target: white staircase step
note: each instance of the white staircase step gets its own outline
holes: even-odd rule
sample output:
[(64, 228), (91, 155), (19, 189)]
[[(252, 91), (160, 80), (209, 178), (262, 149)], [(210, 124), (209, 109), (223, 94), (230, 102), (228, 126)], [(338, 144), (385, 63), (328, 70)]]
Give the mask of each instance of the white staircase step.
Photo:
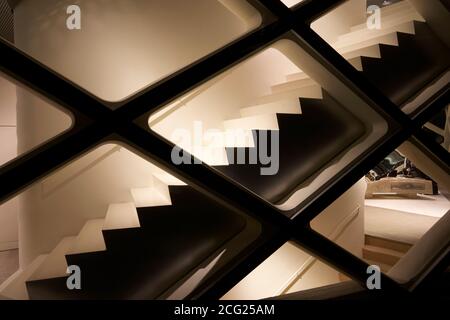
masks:
[(342, 56), (346, 59), (350, 59), (362, 56), (376, 58), (381, 58), (381, 55), (379, 43), (371, 46), (361, 48), (342, 54)]
[(159, 192), (159, 191), (152, 187), (146, 187), (142, 188), (132, 188), (131, 192), (136, 208), (156, 206), (170, 205), (171, 204), (170, 200), (164, 195)]
[[(414, 9), (408, 9), (408, 10), (400, 12), (396, 14), (387, 16), (382, 15), (381, 20), (381, 28), (389, 27), (394, 25), (399, 24), (410, 21), (418, 21), (425, 22), (425, 19)], [(367, 22), (356, 25), (350, 28), (351, 32), (356, 31), (367, 30)]]
[(153, 176), (158, 179), (162, 182), (169, 186), (173, 185), (176, 186), (186, 185), (187, 184), (172, 175), (162, 170), (159, 172), (153, 173)]
[(66, 276), (67, 266), (66, 256), (65, 256), (74, 245), (77, 237), (64, 237), (59, 243), (50, 253), (39, 267), (35, 271), (28, 280), (29, 281), (54, 278)]
[(295, 89), (299, 89), (305, 87), (317, 84), (314, 80), (310, 78), (306, 78), (306, 79), (297, 80), (288, 82), (285, 82), (280, 84), (274, 85), (270, 88), (272, 93), (276, 93)]
[(345, 46), (340, 48), (334, 47), (341, 55), (360, 49), (375, 45), (382, 44), (398, 46), (398, 37), (396, 32), (393, 32), (388, 34), (377, 37), (371, 38), (352, 45)]
[(94, 219), (92, 220), (88, 220), (83, 227), (77, 237), (72, 248), (68, 252), (68, 254), (73, 254), (93, 252), (106, 250), (106, 248), (103, 236), (102, 231), (104, 224), (104, 219)]
[(45, 260), (48, 255), (44, 254), (40, 255), (34, 260), (24, 269), (20, 269), (5, 281), (0, 287), (0, 294), (5, 297), (10, 299), (17, 300), (28, 300), (29, 298), (26, 286), (26, 281)]
[(408, 21), (397, 24), (390, 25), (384, 24), (381, 29), (374, 29), (372, 30), (366, 29), (355, 31), (339, 36), (338, 40), (334, 45), (341, 46), (345, 46), (360, 42), (371, 38), (387, 34), (394, 32), (401, 32), (413, 34), (415, 33), (414, 21)]
[(408, 22), (397, 25), (380, 29), (355, 31), (347, 34), (345, 34), (339, 37), (339, 40), (334, 43), (333, 47), (338, 48), (338, 49), (357, 44), (371, 39), (376, 38), (395, 32), (401, 32), (405, 33), (414, 34), (415, 30), (414, 21), (410, 21)]
[(286, 76), (286, 80), (288, 81), (292, 81), (305, 79), (310, 78), (306, 73), (302, 72), (298, 72), (298, 73), (289, 74)]
[(225, 129), (230, 130), (242, 129), (245, 130), (254, 130), (258, 129), (265, 130), (278, 130), (278, 122), (277, 117), (275, 113), (271, 114), (265, 114), (254, 116), (235, 119), (224, 121), (224, 125)]
[(137, 188), (132, 188), (131, 193), (136, 208), (145, 207), (155, 206), (170, 205), (171, 203), (169, 190), (168, 185), (153, 175), (151, 180), (149, 186)]
[(257, 99), (257, 104), (264, 104), (288, 99), (311, 98), (322, 99), (322, 88), (318, 85), (313, 85), (288, 91), (278, 93), (274, 93), (269, 95), (263, 96)]
[(139, 219), (136, 208), (134, 203), (131, 202), (127, 203), (117, 203), (109, 205), (104, 224), (103, 230), (110, 230), (132, 228), (136, 228), (140, 227)]
[(361, 57), (357, 57), (353, 58), (348, 60), (348, 61), (353, 67), (359, 71), (363, 71), (362, 61)]
[(294, 98), (290, 99), (282, 100), (275, 102), (267, 103), (244, 108), (240, 109), (241, 116), (246, 117), (254, 116), (264, 114), (282, 113), (295, 114), (301, 114), (301, 109), (300, 102), (298, 98)]

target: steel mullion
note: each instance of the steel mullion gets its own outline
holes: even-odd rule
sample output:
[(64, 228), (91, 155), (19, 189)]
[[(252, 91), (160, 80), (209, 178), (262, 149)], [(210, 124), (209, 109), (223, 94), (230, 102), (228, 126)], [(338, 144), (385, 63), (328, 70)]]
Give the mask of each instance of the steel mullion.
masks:
[[(385, 156), (388, 151), (393, 149), (411, 135), (414, 123), (396, 106), (387, 99), (381, 92), (365, 79), (339, 54), (326, 42), (301, 21), (298, 25), (294, 26), (294, 31), (316, 52), (339, 72), (357, 89), (372, 100), (400, 125), (400, 130), (388, 139), (383, 141), (376, 151), (365, 155), (360, 164), (350, 170), (336, 182), (324, 193), (308, 204), (294, 220), (298, 227), (305, 226), (295, 237), (296, 242), (306, 249), (343, 272), (364, 286), (368, 276), (366, 272), (368, 265), (333, 242), (314, 231), (309, 229), (309, 223), (346, 190), (359, 180), (366, 172)], [(390, 278), (383, 276), (384, 289), (391, 290), (402, 290), (401, 286)], [(302, 15), (299, 9), (297, 14)]]
[(361, 159), (351, 165), (341, 172), (341, 177), (326, 185), (326, 187), (321, 194), (301, 208), (293, 218), (293, 220), (296, 224), (299, 227), (307, 225), (318, 215), (332, 203), (341, 195), (363, 177), (371, 169), (375, 166), (389, 153), (410, 137), (410, 133), (406, 131), (398, 131), (398, 132), (384, 139), (376, 146), (372, 147), (370, 151), (361, 157)]
[(449, 152), (447, 151), (434, 141), (427, 137), (422, 130), (422, 126), (429, 121), (431, 117), (442, 109), (449, 105), (450, 97), (450, 90), (448, 85), (447, 89), (437, 97), (430, 102), (420, 113), (416, 114), (413, 120), (415, 127), (415, 131), (413, 135), (414, 139), (412, 139), (416, 145), (423, 149), (430, 151), (426, 152), (432, 156), (429, 158), (450, 174), (449, 170), (450, 158)]
[(212, 78), (221, 72), (226, 70), (235, 65), (279, 37), (290, 29), (289, 25), (280, 21), (276, 21), (260, 30), (255, 31), (240, 40), (201, 60), (169, 77), (142, 91), (133, 96), (115, 111), (120, 117), (124, 117), (130, 121), (136, 119), (144, 114), (153, 112), (185, 93)]
[(448, 84), (444, 90), (436, 96), (431, 98), (431, 101), (427, 102), (425, 107), (422, 108), (417, 112), (412, 115), (412, 119), (416, 127), (422, 127), (425, 123), (429, 121), (430, 118), (439, 111), (447, 106), (450, 102), (450, 84)]
[[(32, 58), (14, 48), (7, 42), (0, 40), (0, 53), (7, 58), (0, 61), (0, 67), (3, 72), (13, 77), (20, 82), (26, 84), (49, 100), (53, 101), (71, 111), (75, 114), (77, 121), (80, 116), (86, 115), (95, 119), (98, 125), (100, 121), (107, 122), (108, 118), (113, 120), (113, 122), (124, 121), (121, 112), (114, 116), (110, 116), (110, 111), (107, 107), (108, 103), (92, 96), (66, 79), (56, 74)], [(17, 159), (19, 162), (15, 164), (10, 164), (0, 170), (0, 179), (7, 177), (5, 174), (10, 168), (23, 166), (25, 161)], [(259, 45), (263, 45), (269, 41), (266, 36), (268, 27), (264, 27), (256, 37), (262, 37), (263, 38)], [(169, 89), (170, 83), (160, 90), (153, 91), (153, 97), (150, 93), (150, 100), (160, 97), (161, 92)], [(49, 144), (44, 144), (31, 153), (34, 155), (44, 152)], [(10, 190), (0, 194), (0, 199), (4, 199), (12, 193), (13, 188)], [(69, 134), (65, 134), (58, 138), (53, 143), (59, 142), (64, 144), (64, 139)], [(140, 104), (138, 103), (143, 110), (148, 111), (145, 100)], [(242, 44), (251, 34), (237, 42), (246, 47)], [(29, 180), (33, 180), (38, 177), (30, 175)], [(275, 29), (280, 28), (284, 31), (285, 27), (276, 26)], [(21, 172), (28, 172), (25, 166)], [(227, 53), (226, 48), (219, 51)], [(146, 90), (136, 95), (141, 96)], [(178, 82), (182, 82), (186, 79), (182, 78)], [(229, 63), (237, 62), (232, 59)], [(18, 184), (16, 190), (21, 189)], [(233, 49), (238, 51), (239, 46)], [(125, 104), (131, 103), (131, 101), (126, 101)], [(61, 159), (62, 164), (66, 159)]]
[[(41, 176), (72, 159), (117, 130), (127, 141), (153, 158), (169, 167), (201, 188), (213, 191), (214, 195), (226, 200), (230, 199), (237, 206), (242, 206), (251, 212), (257, 212), (254, 216), (259, 220), (267, 221), (289, 234), (294, 223), (290, 223), (274, 208), (249, 192), (225, 179), (218, 173), (205, 166), (187, 166), (175, 167), (168, 157), (171, 146), (155, 135), (145, 131), (136, 125), (126, 125), (127, 121), (153, 110), (225, 69), (237, 63), (261, 47), (266, 45), (291, 28), (290, 15), (251, 34), (184, 70), (177, 75), (140, 92), (127, 101), (115, 113), (106, 109), (108, 103), (91, 96), (68, 81), (63, 79), (19, 52), (14, 52), (10, 46), (0, 40), (0, 54), (7, 53), (10, 58), (0, 64), (1, 70), (9, 75), (71, 111), (80, 112), (95, 120), (94, 124), (75, 133), (69, 132), (55, 139), (42, 148), (36, 150), (0, 169), (0, 178), (12, 181), (25, 172), (26, 174), (10, 187), (0, 186), (0, 199), (4, 199)], [(217, 286), (210, 287), (202, 297), (215, 296), (250, 272), (252, 268), (243, 266), (251, 260), (251, 266), (256, 266), (258, 261), (262, 261), (278, 248), (285, 236), (268, 240), (270, 250), (256, 250), (248, 259), (244, 259), (221, 279)], [(296, 241), (302, 242), (313, 252), (321, 242), (327, 249), (316, 254), (335, 264), (341, 259), (333, 260), (332, 242), (313, 235), (313, 240), (305, 240), (308, 233), (295, 234)], [(326, 60), (332, 63), (337, 62), (336, 68), (358, 88), (361, 80), (353, 73), (325, 46), (325, 50), (318, 50)], [(296, 12), (296, 17), (310, 17), (313, 11), (316, 15), (329, 9), (329, 4), (335, 5), (343, 1), (322, 1), (323, 5), (318, 8), (318, 1), (310, 1), (315, 4), (301, 6)], [(386, 149), (408, 136), (408, 127), (411, 123), (391, 110), (388, 102), (388, 108), (384, 108), (387, 114), (402, 123), (403, 130), (388, 142), (383, 143)], [(317, 203), (324, 199), (327, 194), (340, 193), (338, 187), (351, 186), (351, 174), (358, 173), (356, 168), (334, 185), (335, 190), (321, 195), (307, 211), (318, 211)], [(362, 261), (357, 262), (358, 268), (351, 267), (352, 258), (347, 256), (341, 269), (345, 272), (361, 281)], [(363, 82), (362, 91), (369, 96), (375, 91), (375, 101), (384, 107), (386, 99)], [(372, 163), (367, 159), (382, 154), (379, 147), (378, 152), (365, 156), (366, 164)], [(319, 42), (310, 39), (306, 42), (315, 45)], [(26, 70), (18, 62), (32, 67)], [(38, 165), (33, 169), (33, 162), (37, 159)], [(361, 170), (364, 166), (360, 164), (357, 168)], [(100, 127), (94, 128), (97, 123)]]
[[(367, 272), (368, 264), (362, 260), (319, 233), (308, 227), (300, 229), (292, 234), (292, 240), (298, 244), (303, 249), (327, 264), (335, 268), (359, 283), (364, 288), (366, 288), (366, 282), (369, 275)], [(382, 273), (381, 278), (382, 290), (391, 292), (407, 294), (407, 290), (395, 281)]]
[[(0, 38), (0, 54), (4, 59), (0, 59), (0, 70), (20, 83), (25, 85), (37, 92), (52, 102), (56, 103), (70, 111), (75, 115), (75, 128), (79, 129), (76, 133), (77, 141), (83, 142), (83, 131), (78, 122), (86, 122), (85, 117), (88, 117), (87, 121), (93, 119), (96, 126), (113, 128), (122, 122), (126, 122), (126, 118), (122, 118), (122, 114), (114, 114), (108, 107), (108, 102), (96, 98), (69, 81), (15, 48)], [(54, 163), (57, 167), (73, 157), (73, 155), (66, 157), (60, 155), (68, 145), (76, 145), (70, 140), (66, 141), (67, 137), (72, 137), (73, 133), (67, 132), (59, 137), (16, 159), (0, 169), (0, 179), (10, 179), (10, 177), (16, 177), (20, 174), (21, 179), (14, 179), (15, 183), (6, 185), (0, 188), (0, 201), (8, 198), (27, 184), (27, 181), (34, 181), (44, 174), (53, 171), (47, 164)], [(93, 137), (103, 138), (112, 132), (106, 132), (102, 135), (91, 134), (89, 138), (90, 144), (86, 144), (83, 148), (74, 148), (81, 152), (97, 142)], [(47, 159), (53, 161), (43, 161), (42, 167), (34, 166), (33, 161), (34, 156), (38, 159)], [(156, 92), (153, 96), (158, 96), (160, 92)], [(58, 143), (63, 144), (58, 147)], [(47, 150), (51, 146), (52, 150)]]
[(227, 267), (228, 271), (214, 276), (210, 281), (205, 282), (199, 285), (186, 299), (213, 300), (218, 300), (222, 297), (263, 262), (289, 240), (289, 234), (283, 229), (281, 229), (276, 233), (259, 242), (255, 248), (251, 248), (250, 251), (243, 258), (239, 259)]
[[(398, 140), (401, 141), (407, 136), (413, 133), (415, 137), (423, 147), (427, 146), (427, 148), (437, 159), (432, 160), (438, 163), (448, 171), (450, 160), (449, 154), (443, 150), (440, 146), (426, 138), (422, 132), (418, 131), (433, 110), (443, 106), (448, 103), (448, 89), (437, 98), (429, 104), (427, 109), (421, 111), (417, 117), (410, 118), (392, 103), (385, 103), (387, 99), (372, 85), (365, 79), (359, 79), (356, 70), (351, 66), (336, 52), (324, 41), (319, 37), (315, 37), (313, 32), (300, 23), (294, 30), (303, 38), (308, 37), (310, 39), (305, 39), (309, 45), (313, 46), (328, 61), (334, 66), (351, 82), (384, 109), (389, 115), (394, 117), (402, 126), (403, 136)], [(303, 216), (305, 222), (313, 218), (320, 213), (324, 206), (324, 202), (322, 205), (312, 210), (308, 210), (309, 217)], [(317, 255), (322, 255), (324, 244), (331, 244), (324, 238), (320, 247), (316, 244), (311, 247), (321, 249), (316, 252)], [(323, 257), (326, 258), (333, 253), (332, 252), (324, 252)], [(330, 263), (340, 262), (342, 260), (336, 259), (331, 259)], [(344, 269), (351, 271), (351, 265), (346, 265)], [(312, 237), (305, 236), (305, 241), (311, 241)], [(325, 198), (320, 196), (319, 201)], [(350, 172), (355, 174), (355, 169)], [(345, 250), (340, 252), (344, 254)]]
[(439, 279), (439, 277), (446, 273), (450, 265), (450, 251), (449, 251), (442, 257), (441, 257), (440, 261), (430, 268), (430, 272), (423, 277), (421, 277), (419, 282), (417, 281), (413, 282), (412, 287), (412, 293), (420, 295), (423, 294), (428, 295), (431, 289), (434, 294), (435, 290), (433, 286)]
[(76, 116), (80, 114), (90, 118), (100, 118), (111, 112), (106, 106), (106, 102), (102, 101), (62, 76), (58, 74), (26, 54), (20, 51), (12, 45), (0, 38), (0, 71), (11, 77), (26, 87), (43, 96), (47, 99), (61, 107), (66, 109), (71, 112)]
[[(291, 14), (278, 19), (246, 35), (234, 42), (213, 53), (185, 68), (132, 96), (124, 102), (115, 112), (120, 116), (130, 120), (134, 120), (147, 113), (153, 112), (191, 89), (208, 80), (223, 71), (235, 65), (257, 51), (266, 46), (279, 37), (292, 29), (295, 16)], [(323, 12), (335, 6), (344, 0), (323, 0), (320, 5), (315, 0), (315, 4), (306, 4), (299, 9), (305, 10), (297, 12), (297, 16), (303, 12), (313, 12), (316, 14)], [(274, 4), (270, 4), (270, 0), (258, 0), (268, 10), (273, 9)], [(276, 16), (281, 13), (277, 11), (272, 13)]]
[[(224, 286), (230, 289), (235, 282), (228, 282), (228, 284), (225, 280), (225, 284), (219, 283), (217, 283), (217, 288), (215, 284), (209, 290), (210, 294), (209, 296), (207, 292), (205, 295), (207, 297), (214, 296), (214, 292), (218, 291), (223, 293), (223, 288)], [(235, 269), (228, 272), (227, 271), (227, 275), (230, 277), (238, 280), (247, 274), (247, 273), (241, 273), (245, 265), (242, 265)], [(347, 272), (346, 273), (354, 276), (355, 272), (352, 266), (346, 265), (345, 268), (344, 272)], [(266, 252), (266, 255), (260, 257), (258, 258), (262, 261), (267, 257), (274, 251), (269, 251), (271, 252)], [(235, 274), (239, 274), (240, 272), (242, 277), (237, 276), (237, 277), (232, 276)], [(327, 240), (329, 245), (334, 245), (334, 243), (330, 242)], [(215, 189), (215, 185), (212, 185), (213, 190)], [(349, 253), (342, 249), (342, 251), (343, 251), (348, 254)], [(356, 260), (360, 263), (362, 262), (358, 260)], [(252, 270), (246, 270), (249, 272)], [(360, 277), (359, 280), (361, 280)]]
[(309, 24), (319, 17), (337, 7), (341, 4), (348, 0), (309, 0), (304, 3), (300, 3), (293, 7), (291, 10), (296, 16), (298, 20), (302, 21), (306, 24)]
[[(146, 154), (154, 159), (159, 163), (163, 163), (195, 185), (200, 184), (203, 189), (211, 191), (215, 194), (236, 205), (245, 207), (252, 217), (256, 218), (273, 224), (286, 232), (286, 236), (291, 236), (302, 245), (309, 244), (298, 234), (307, 230), (301, 226), (305, 221), (309, 222), (312, 218), (313, 211), (315, 216), (319, 214), (334, 200), (343, 193), (339, 184), (335, 185), (336, 192), (333, 197), (329, 198), (324, 202), (322, 196), (312, 204), (316, 206), (314, 211), (308, 210), (308, 215), (304, 217), (301, 214), (286, 226), (285, 219), (280, 224), (278, 218), (281, 214), (266, 205), (264, 201), (256, 197), (252, 197), (248, 192), (235, 185), (230, 190), (230, 183), (225, 181), (215, 172), (206, 166), (190, 165), (179, 167), (173, 164), (169, 156), (172, 146), (168, 143), (163, 144), (159, 137), (151, 134), (147, 131), (140, 128), (130, 127), (127, 132), (124, 131), (120, 134), (126, 139), (127, 143), (139, 149)], [(342, 256), (347, 256), (346, 261), (335, 266), (356, 280), (361, 282), (361, 262), (365, 272), (368, 265), (354, 257), (342, 248), (338, 247), (330, 240), (323, 238), (320, 243), (322, 248), (326, 247), (325, 243), (330, 246)], [(211, 288), (212, 292), (223, 292), (225, 286), (230, 289), (235, 285), (235, 281), (231, 282), (227, 284), (228, 279), (236, 279), (236, 274), (242, 274), (242, 269), (246, 266), (245, 262), (228, 271), (231, 274), (219, 283), (220, 290), (212, 286)], [(316, 253), (323, 259), (326, 259), (331, 250), (323, 250), (317, 249)], [(262, 261), (269, 257), (275, 251), (264, 251), (264, 255), (254, 258), (255, 260)], [(361, 177), (357, 177), (355, 181), (345, 180), (349, 187)], [(272, 213), (266, 212), (264, 209), (274, 210)], [(294, 233), (288, 230), (302, 230)], [(376, 161), (372, 161), (371, 166), (376, 165)], [(356, 268), (354, 265), (356, 260), (358, 264)], [(199, 175), (203, 179), (196, 179)], [(399, 137), (402, 142), (404, 137)], [(393, 285), (387, 285), (389, 289)], [(204, 296), (210, 296), (206, 292)], [(249, 197), (245, 197), (246, 192)], [(330, 259), (329, 262), (334, 265)], [(389, 280), (385, 281), (391, 284)]]
[(423, 132), (419, 131), (414, 134), (412, 139), (410, 139), (412, 143), (416, 145), (417, 147), (425, 152), (429, 158), (431, 160), (450, 175), (450, 155), (448, 151), (447, 151), (434, 141), (429, 139)]
[(0, 203), (5, 202), (28, 186), (73, 160), (97, 144), (111, 134), (110, 130), (94, 125), (90, 125), (79, 130), (77, 129), (71, 130), (44, 144), (44, 146), (31, 151), (15, 159), (0, 168), (0, 181), (8, 181), (8, 183), (0, 183)]

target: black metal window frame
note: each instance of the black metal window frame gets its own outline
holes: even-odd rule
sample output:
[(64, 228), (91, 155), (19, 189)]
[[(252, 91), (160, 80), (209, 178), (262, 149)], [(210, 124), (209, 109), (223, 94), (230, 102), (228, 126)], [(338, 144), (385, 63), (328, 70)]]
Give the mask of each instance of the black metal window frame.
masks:
[[(407, 116), (309, 27), (312, 21), (341, 4), (345, 0), (307, 0), (290, 9), (278, 0), (246, 0), (260, 12), (263, 18), (261, 26), (222, 48), (119, 103), (111, 103), (101, 100), (17, 49), (9, 43), (0, 38), (0, 71), (19, 85), (24, 86), (51, 102), (71, 112), (74, 118), (74, 125), (70, 130), (0, 168), (0, 203), (4, 202), (18, 194), (33, 183), (106, 141), (118, 141), (134, 148), (146, 157), (210, 196), (239, 208), (270, 228), (250, 249), (232, 261), (223, 272), (197, 288), (188, 298), (200, 298), (217, 299), (223, 295), (287, 241), (292, 240), (313, 255), (365, 286), (368, 264), (324, 237), (310, 228), (310, 221), (355, 183), (387, 154), (413, 135), (417, 140), (430, 149), (436, 160), (448, 169), (448, 153), (442, 152), (436, 144), (425, 140), (419, 129), (435, 111), (449, 101), (448, 89), (421, 109), (420, 113), (411, 118)], [(394, 125), (395, 129), (380, 143), (367, 152), (338, 178), (331, 183), (296, 216), (291, 220), (269, 204), (225, 177), (206, 165), (173, 165), (170, 156), (173, 144), (149, 129), (147, 123), (148, 115), (192, 89), (245, 59), (289, 32), (293, 32), (308, 45), (315, 56), (333, 67), (340, 79), (382, 112)], [(410, 294), (403, 286), (382, 274), (383, 287), (385, 291), (403, 294)]]

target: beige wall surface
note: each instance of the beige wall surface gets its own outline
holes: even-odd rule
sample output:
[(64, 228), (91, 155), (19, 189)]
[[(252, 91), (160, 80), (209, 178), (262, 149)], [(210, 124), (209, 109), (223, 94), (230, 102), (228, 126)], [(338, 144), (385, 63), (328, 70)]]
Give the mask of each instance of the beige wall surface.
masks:
[[(0, 161), (0, 166), (11, 160), (17, 156), (17, 143), (16, 120), (16, 87), (10, 82), (0, 75)], [(0, 251), (8, 249), (17, 248), (18, 235), (17, 214), (17, 201), (14, 199), (6, 203), (0, 205)]]
[(349, 0), (316, 20), (311, 24), (311, 28), (325, 40), (330, 43), (332, 43), (336, 41), (339, 35), (345, 34), (350, 31), (350, 27), (364, 22), (366, 18), (366, 0)]

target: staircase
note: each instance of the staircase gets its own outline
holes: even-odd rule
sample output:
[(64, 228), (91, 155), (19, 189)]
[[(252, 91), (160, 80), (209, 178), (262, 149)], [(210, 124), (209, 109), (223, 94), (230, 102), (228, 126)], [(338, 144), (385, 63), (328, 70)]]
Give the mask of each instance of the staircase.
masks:
[[(182, 185), (174, 185), (168, 186), (159, 181), (151, 187), (131, 190), (135, 203), (123, 203), (111, 204), (104, 219), (88, 220), (77, 236), (66, 237), (48, 254), (40, 255), (24, 270), (20, 270), (0, 287), (1, 295), (11, 299), (148, 299), (167, 298), (181, 285), (187, 283), (191, 291), (200, 280), (190, 279), (197, 270), (203, 268), (225, 250), (227, 242), (245, 229), (252, 221), (238, 213), (233, 212), (188, 186)], [(82, 290), (69, 290), (66, 286), (68, 265), (77, 265), (82, 269)]]
[(365, 245), (363, 249), (363, 259), (368, 263), (374, 265), (378, 265), (383, 273), (387, 273), (406, 253), (412, 246), (411, 244), (404, 243), (393, 240), (387, 239), (366, 235), (365, 238)]
[[(450, 78), (449, 72), (450, 62), (448, 58), (450, 50), (434, 33), (420, 15), (408, 1), (402, 1), (381, 9), (382, 24), (381, 29), (368, 30), (366, 23), (364, 23), (351, 27), (350, 32), (341, 35), (335, 43), (331, 43), (332, 47), (360, 71), (377, 87), (396, 104), (406, 110), (410, 108), (414, 109), (418, 105), (406, 106), (412, 100), (422, 94), (425, 100), (448, 85)], [(288, 81), (308, 78), (304, 73), (289, 75)], [(423, 90), (426, 86), (430, 87), (427, 93)]]
[(431, 83), (437, 78), (445, 74), (450, 66), (450, 62), (448, 58), (450, 54), (450, 50), (436, 37), (426, 23), (415, 21), (410, 23), (410, 27), (414, 30), (414, 34), (402, 32), (398, 34), (398, 42), (399, 46), (385, 45), (380, 45), (381, 59), (366, 57), (362, 57), (362, 67), (364, 75), (370, 80), (387, 96), (395, 103), (400, 106), (404, 104), (412, 97), (417, 96), (425, 86)]
[[(259, 98), (255, 105), (241, 109), (242, 118), (225, 121), (224, 125), (226, 129), (244, 128), (253, 131), (252, 145), (245, 147), (227, 147), (227, 163), (217, 165), (216, 168), (266, 200), (276, 204), (283, 203), (304, 183), (332, 159), (336, 157), (366, 132), (363, 124), (350, 113), (307, 75), (301, 72), (286, 76), (286, 81), (272, 86), (270, 95)], [(434, 34), (410, 3), (406, 1), (398, 3), (382, 8), (382, 28), (378, 30), (368, 30), (366, 23), (353, 26), (349, 33), (341, 35), (332, 46), (356, 68), (378, 87), (383, 93), (400, 106), (403, 106), (419, 94), (422, 89), (440, 77), (444, 77), (444, 86), (450, 81), (449, 62), (450, 50)], [(251, 159), (252, 149), (258, 146), (262, 136), (268, 136), (267, 147), (270, 151), (270, 137), (279, 138), (280, 144), (280, 156), (279, 171), (274, 175), (261, 175), (260, 168), (268, 165)], [(243, 164), (235, 163), (241, 154), (248, 160)], [(443, 88), (434, 88), (433, 94)]]
[[(228, 244), (258, 224), (254, 221), (212, 200), (189, 186), (169, 184), (156, 177), (150, 187), (130, 190), (135, 202), (110, 204), (104, 219), (88, 220), (78, 235), (63, 238), (50, 253), (38, 256), (25, 270), (20, 270), (0, 287), (0, 295), (14, 299), (157, 299), (169, 298), (187, 283), (190, 289), (176, 297), (184, 298), (199, 282), (209, 277), (204, 274), (200, 280), (193, 279), (199, 270), (218, 270), (215, 264), (228, 249)], [(271, 94), (261, 97), (253, 105), (242, 107), (239, 118), (223, 121), (225, 139), (223, 144), (201, 146), (207, 151), (220, 149), (219, 156), (203, 156), (204, 161), (268, 201), (278, 204), (289, 198), (298, 188), (365, 134), (366, 129), (360, 121), (304, 72), (285, 76), (287, 81), (271, 86)], [(423, 19), (408, 2), (404, 1), (382, 9), (382, 30), (367, 30), (365, 23), (352, 27), (349, 33), (341, 36), (332, 46), (356, 68), (362, 72), (384, 93), (401, 107), (426, 86), (447, 72), (449, 51), (433, 34)], [(391, 268), (409, 248), (407, 244), (366, 236), (366, 244), (363, 251), (365, 259), (380, 266), (385, 271)], [(261, 168), (269, 169), (270, 165), (253, 156), (256, 147), (266, 146), (269, 154), (276, 151), (271, 149), (272, 139), (279, 139), (279, 161), (275, 174), (261, 175)], [(82, 271), (82, 290), (68, 290), (66, 285), (68, 265), (79, 265)], [(235, 163), (243, 155), (245, 164)]]
[[(297, 190), (298, 186), (328, 163), (365, 133), (364, 125), (326, 92), (322, 90), (321, 95), (311, 98), (297, 97), (306, 93), (297, 91), (296, 106), (297, 113), (286, 113), (289, 109), (282, 107), (277, 110), (271, 109), (271, 122), (264, 127), (260, 126), (256, 128), (257, 121), (246, 118), (248, 125), (245, 129), (253, 129), (255, 147), (237, 148), (226, 148), (230, 165), (216, 166), (216, 168), (229, 177), (237, 181), (263, 198), (273, 203), (279, 203), (286, 200), (293, 193)], [(271, 150), (271, 139), (279, 139), (279, 162), (276, 166), (277, 172), (272, 175), (262, 175), (261, 168), (267, 168), (268, 164), (262, 162), (260, 158), (252, 160), (251, 155), (257, 153), (256, 147), (261, 151), (261, 145), (267, 145), (268, 155), (274, 155), (275, 150)], [(236, 163), (240, 155), (245, 155), (245, 164)], [(263, 105), (258, 109), (253, 107), (252, 111), (265, 112), (267, 108)], [(227, 125), (241, 120), (226, 121)], [(252, 115), (253, 119), (260, 115)], [(267, 136), (268, 140), (261, 140)]]
[[(381, 9), (382, 26), (380, 30), (368, 30), (365, 24), (358, 25), (351, 28), (351, 32), (340, 36), (337, 42), (332, 45), (337, 51), (347, 58), (349, 50), (359, 49), (360, 71), (397, 105), (403, 106), (410, 100), (420, 94), (424, 87), (433, 83), (439, 78), (444, 77), (443, 85), (448, 84), (450, 79), (447, 73), (450, 66), (449, 56), (450, 50), (434, 33), (408, 1), (403, 1)], [(439, 91), (443, 86), (439, 85), (434, 91)]]

